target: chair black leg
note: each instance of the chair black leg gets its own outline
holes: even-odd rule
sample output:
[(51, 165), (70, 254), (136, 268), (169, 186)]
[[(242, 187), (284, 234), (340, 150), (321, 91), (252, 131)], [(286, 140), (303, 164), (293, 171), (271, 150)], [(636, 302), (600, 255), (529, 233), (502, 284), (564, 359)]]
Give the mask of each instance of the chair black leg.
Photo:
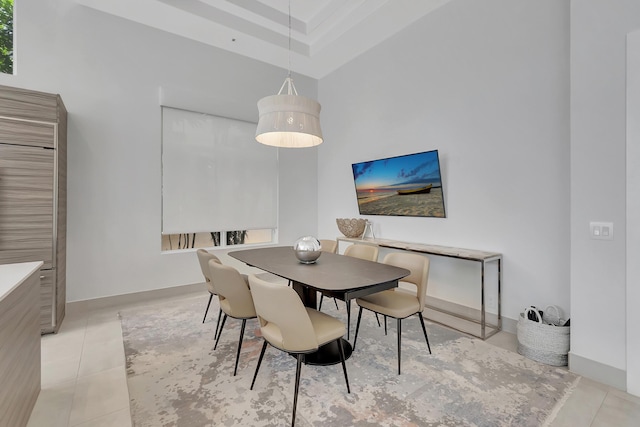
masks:
[(385, 333), (385, 337), (387, 334), (387, 317), (385, 314), (384, 319)]
[(337, 311), (339, 309), (336, 298), (334, 298), (334, 303), (336, 307)]
[(296, 410), (300, 379), (301, 368), (303, 356), (303, 354), (299, 353), (296, 355), (297, 357), (296, 373), (295, 386), (294, 397), (293, 408), (292, 421), (291, 426), (294, 427), (295, 423)]
[(324, 294), (321, 294), (321, 296), (318, 307), (318, 311), (320, 311), (321, 310)]
[(217, 321), (216, 328), (214, 336), (214, 339), (216, 339), (219, 333), (220, 319), (221, 321), (222, 315), (222, 311), (223, 310), (219, 309), (218, 317)]
[(263, 343), (263, 344), (256, 368), (251, 385), (250, 390), (254, 390), (253, 389), (261, 363), (267, 346), (267, 342), (266, 339)]
[(356, 344), (357, 340), (360, 323), (363, 310), (362, 306), (361, 308), (360, 306), (358, 316), (356, 330), (353, 345), (352, 350), (355, 351)]
[(346, 383), (348, 393), (350, 393), (350, 389), (345, 360), (344, 348), (343, 347), (342, 339), (338, 339), (338, 344), (340, 356)]
[(398, 338), (397, 336), (398, 346), (398, 375), (400, 375), (401, 371), (401, 319), (397, 319), (397, 330)]
[(423, 317), (421, 312), (418, 313), (426, 341), (429, 350), (429, 354), (431, 354), (431, 351), (429, 342), (426, 329), (425, 326)]
[(379, 327), (381, 327), (381, 324), (379, 318), (378, 313), (375, 313), (376, 318), (378, 326)]
[(350, 300), (346, 301), (345, 300), (346, 305), (347, 317), (347, 340), (350, 339), (350, 321), (351, 305)]
[(240, 334), (237, 351), (236, 358), (235, 366), (233, 376), (236, 376), (239, 359), (239, 357), (242, 345), (243, 337), (246, 325), (246, 319), (243, 319), (242, 322)]
[(218, 332), (218, 335), (215, 342), (214, 349), (214, 351), (217, 347), (221, 334), (222, 331), (227, 318), (227, 317), (226, 313), (223, 318), (222, 323)]
[(206, 323), (205, 322), (208, 311), (209, 308), (213, 297), (213, 294), (210, 294), (210, 296), (205, 312), (202, 323)]

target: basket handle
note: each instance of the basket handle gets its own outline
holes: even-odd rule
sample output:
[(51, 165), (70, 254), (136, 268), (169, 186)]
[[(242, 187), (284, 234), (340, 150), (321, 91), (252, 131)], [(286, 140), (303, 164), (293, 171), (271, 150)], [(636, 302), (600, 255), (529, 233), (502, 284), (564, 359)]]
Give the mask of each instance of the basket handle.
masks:
[(534, 309), (534, 308), (530, 306), (525, 309), (524, 314), (525, 319), (528, 319), (528, 313), (531, 312), (535, 313), (536, 318), (538, 323), (543, 323), (539, 313), (538, 310)]
[(555, 311), (556, 315), (556, 316), (559, 320), (561, 317), (560, 309), (556, 306), (554, 305), (550, 305), (546, 307), (544, 313), (548, 313), (551, 309)]

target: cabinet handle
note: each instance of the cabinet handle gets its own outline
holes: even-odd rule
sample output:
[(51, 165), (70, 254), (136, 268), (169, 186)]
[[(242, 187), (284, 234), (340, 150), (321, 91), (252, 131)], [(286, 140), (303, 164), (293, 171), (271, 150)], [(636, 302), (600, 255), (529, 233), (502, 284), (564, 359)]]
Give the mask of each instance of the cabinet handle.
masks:
[(40, 279), (44, 279), (45, 277), (46, 276), (42, 275), (41, 274)]

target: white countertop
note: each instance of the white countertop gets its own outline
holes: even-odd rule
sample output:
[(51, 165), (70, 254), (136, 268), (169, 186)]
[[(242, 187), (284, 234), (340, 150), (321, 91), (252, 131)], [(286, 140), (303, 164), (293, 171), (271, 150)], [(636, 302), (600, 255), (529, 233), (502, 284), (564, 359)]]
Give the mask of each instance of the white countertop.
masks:
[(35, 271), (39, 270), (43, 264), (42, 260), (36, 262), (32, 262), (0, 265), (0, 301), (1, 301)]

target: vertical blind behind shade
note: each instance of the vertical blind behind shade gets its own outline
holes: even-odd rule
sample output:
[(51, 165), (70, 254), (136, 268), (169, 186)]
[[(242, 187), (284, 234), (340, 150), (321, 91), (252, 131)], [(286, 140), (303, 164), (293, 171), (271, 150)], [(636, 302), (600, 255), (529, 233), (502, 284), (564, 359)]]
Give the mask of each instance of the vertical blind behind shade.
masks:
[(255, 141), (255, 124), (227, 118), (166, 107), (162, 107), (162, 234), (168, 234), (277, 228), (277, 200), (278, 158), (277, 149), (260, 144)]

